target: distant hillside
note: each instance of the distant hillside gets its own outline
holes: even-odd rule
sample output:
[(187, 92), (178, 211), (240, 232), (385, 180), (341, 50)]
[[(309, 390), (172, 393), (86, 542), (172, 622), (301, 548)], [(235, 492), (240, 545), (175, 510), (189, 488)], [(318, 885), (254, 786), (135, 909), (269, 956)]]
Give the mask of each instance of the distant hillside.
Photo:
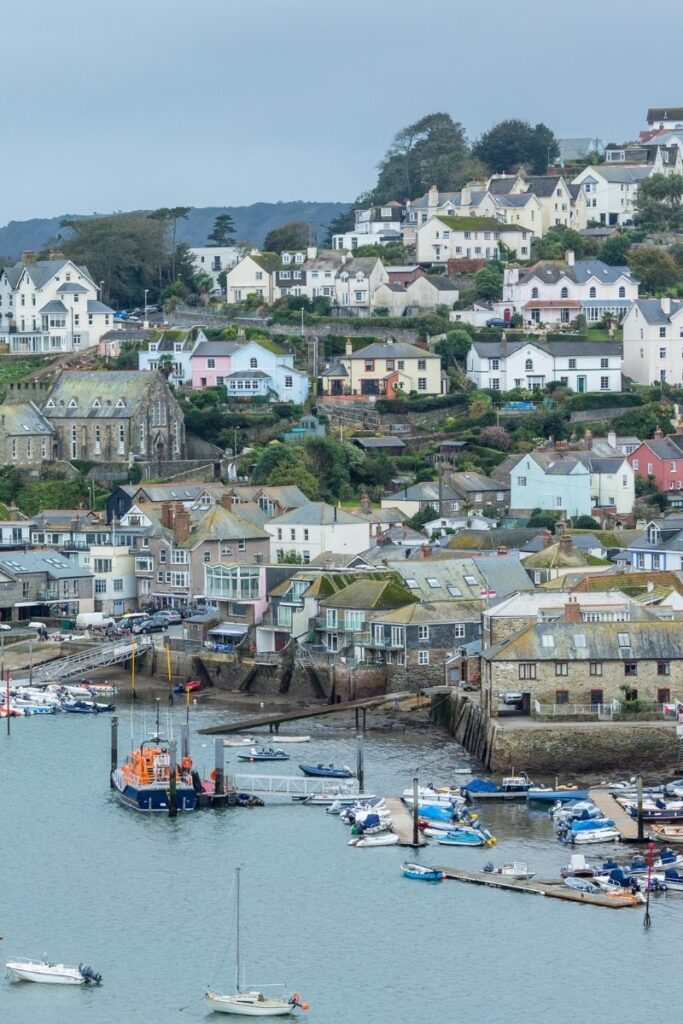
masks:
[[(292, 201), (273, 203), (257, 203), (250, 206), (193, 208), (185, 221), (178, 223), (178, 237), (191, 245), (201, 245), (205, 243), (217, 215), (227, 212), (234, 218), (237, 241), (249, 241), (259, 247), (270, 230), (292, 221), (308, 221), (311, 225), (314, 236), (320, 245), (325, 235), (327, 227), (332, 220), (349, 208), (350, 203)], [(23, 221), (12, 221), (0, 229), (0, 254), (3, 258), (19, 259), (24, 250), (40, 250), (61, 233), (60, 222), (65, 216), (74, 217), (79, 216), (63, 214), (53, 218), (39, 218)]]

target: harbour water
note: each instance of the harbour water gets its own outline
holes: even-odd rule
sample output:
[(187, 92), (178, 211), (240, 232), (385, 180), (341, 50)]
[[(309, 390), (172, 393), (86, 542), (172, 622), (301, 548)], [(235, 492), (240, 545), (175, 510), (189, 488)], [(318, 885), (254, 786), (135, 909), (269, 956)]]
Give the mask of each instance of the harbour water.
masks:
[[(642, 910), (606, 910), (446, 881), (437, 885), (406, 881), (398, 869), (404, 857), (480, 870), (485, 861), (526, 860), (541, 877), (557, 877), (570, 852), (554, 839), (547, 812), (515, 804), (482, 807), (482, 818), (500, 842), (492, 850), (428, 847), (420, 851), (350, 848), (346, 827), (319, 808), (280, 803), (261, 808), (198, 812), (171, 820), (164, 816), (147, 817), (118, 806), (108, 786), (109, 717), (65, 715), (14, 720), (10, 737), (0, 733), (0, 764), (4, 781), (0, 838), (2, 961), (19, 954), (92, 964), (105, 978), (101, 989), (0, 983), (0, 1020), (9, 1024), (176, 1024), (216, 1020), (201, 1002), (207, 985), (228, 991), (233, 985), (233, 885), (235, 865), (243, 866), (243, 935), (248, 983), (284, 982), (300, 991), (312, 1009), (301, 1017), (311, 1024), (420, 1024), (466, 1020), (470, 1024), (543, 1024), (556, 1015), (611, 1024), (636, 1024), (655, 1003), (659, 1021), (680, 1019), (678, 985), (664, 980), (675, 963), (683, 922), (683, 896), (668, 894), (652, 899), (652, 929), (644, 930)], [(456, 782), (449, 769), (463, 761), (463, 751), (443, 736), (430, 733), (369, 732), (365, 741), (366, 789), (385, 795), (401, 793), (417, 768), (422, 782)], [(356, 764), (352, 727), (298, 723), (313, 734), (310, 744), (289, 747), (289, 764), (238, 766), (236, 750), (226, 749), (228, 771), (297, 774), (298, 760)], [(212, 767), (213, 741), (193, 733), (192, 754), (201, 769)], [(193, 711), (193, 730), (221, 719), (225, 712)], [(133, 724), (134, 740), (140, 742), (144, 715), (149, 732), (153, 711), (137, 708)], [(120, 753), (131, 747), (127, 711), (122, 712), (119, 734)], [(589, 848), (590, 855), (631, 852), (611, 846)]]

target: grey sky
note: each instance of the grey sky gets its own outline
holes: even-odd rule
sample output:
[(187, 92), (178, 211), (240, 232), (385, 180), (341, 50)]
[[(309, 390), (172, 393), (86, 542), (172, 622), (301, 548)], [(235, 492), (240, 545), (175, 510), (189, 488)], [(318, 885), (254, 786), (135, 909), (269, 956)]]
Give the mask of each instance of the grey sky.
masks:
[(340, 4), (324, 0), (159, 0), (72, 0), (67, 6), (48, 0), (9, 4), (3, 16), (3, 148), (0, 223), (36, 216), (179, 205), (234, 205), (290, 199), (350, 200), (375, 182), (375, 166), (398, 129), (426, 113), (446, 109), (474, 138), (498, 120), (516, 116), (546, 123), (560, 136), (597, 136), (611, 142), (638, 135), (649, 105), (683, 105), (683, 70), (678, 53), (683, 17), (680, 0), (653, 0), (648, 18), (633, 0), (581, 0), (559, 7), (542, 0), (467, 2), (463, 0), (344, 0)]

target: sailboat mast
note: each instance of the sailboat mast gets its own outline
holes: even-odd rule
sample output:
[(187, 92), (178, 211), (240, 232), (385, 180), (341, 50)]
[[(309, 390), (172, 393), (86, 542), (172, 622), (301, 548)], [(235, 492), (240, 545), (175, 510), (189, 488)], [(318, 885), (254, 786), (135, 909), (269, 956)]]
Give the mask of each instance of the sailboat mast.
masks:
[(238, 866), (236, 869), (236, 992), (240, 992), (240, 869)]

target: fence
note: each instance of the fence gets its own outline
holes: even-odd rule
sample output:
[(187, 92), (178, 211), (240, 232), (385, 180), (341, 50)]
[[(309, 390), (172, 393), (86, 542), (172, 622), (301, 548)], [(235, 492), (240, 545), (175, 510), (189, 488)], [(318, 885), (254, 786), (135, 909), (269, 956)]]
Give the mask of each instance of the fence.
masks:
[(535, 718), (557, 718), (588, 717), (600, 720), (611, 720), (616, 716), (639, 718), (645, 715), (651, 717), (659, 717), (672, 720), (677, 717), (678, 709), (681, 704), (678, 698), (672, 698), (671, 702), (663, 703), (659, 702), (637, 701), (638, 711), (633, 713), (627, 710), (622, 702), (615, 700), (607, 704), (574, 704), (570, 703), (554, 704), (541, 704), (537, 699), (533, 702)]

